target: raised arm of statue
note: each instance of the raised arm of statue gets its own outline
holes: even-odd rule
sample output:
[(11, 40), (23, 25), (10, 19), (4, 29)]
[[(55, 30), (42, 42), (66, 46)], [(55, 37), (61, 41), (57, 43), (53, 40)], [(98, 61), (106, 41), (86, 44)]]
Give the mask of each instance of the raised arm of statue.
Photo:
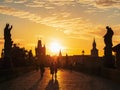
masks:
[(11, 30), (12, 28), (12, 24), (11, 27), (8, 29)]
[(12, 24), (11, 26), (8, 24), (6, 24), (6, 26), (4, 30), (4, 33), (5, 39), (6, 37), (11, 35), (10, 32), (12, 28)]
[(108, 26), (106, 27), (107, 31), (107, 32), (110, 38), (111, 36), (111, 39), (114, 33), (112, 29)]

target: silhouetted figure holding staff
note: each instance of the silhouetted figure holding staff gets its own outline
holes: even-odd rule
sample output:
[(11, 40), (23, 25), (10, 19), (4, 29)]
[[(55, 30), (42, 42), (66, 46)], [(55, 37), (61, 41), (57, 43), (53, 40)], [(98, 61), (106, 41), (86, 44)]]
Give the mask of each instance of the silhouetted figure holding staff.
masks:
[(104, 37), (105, 48), (104, 49), (104, 56), (105, 54), (104, 59), (104, 63), (105, 67), (115, 68), (114, 67), (115, 62), (112, 55), (112, 44), (113, 46), (112, 41), (112, 37), (114, 34), (113, 30), (108, 26), (107, 27), (106, 26), (107, 32)]

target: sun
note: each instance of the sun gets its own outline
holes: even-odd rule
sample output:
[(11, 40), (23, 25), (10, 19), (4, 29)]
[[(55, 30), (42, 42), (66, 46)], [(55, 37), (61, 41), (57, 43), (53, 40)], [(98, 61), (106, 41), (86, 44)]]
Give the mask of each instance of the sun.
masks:
[(50, 49), (52, 53), (57, 53), (62, 49), (61, 45), (57, 42), (52, 42), (50, 45)]

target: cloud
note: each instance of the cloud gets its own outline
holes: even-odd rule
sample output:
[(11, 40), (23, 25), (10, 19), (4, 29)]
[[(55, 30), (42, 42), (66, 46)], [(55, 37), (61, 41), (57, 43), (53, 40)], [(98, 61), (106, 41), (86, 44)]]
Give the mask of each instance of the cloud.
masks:
[(4, 0), (5, 3), (24, 3), (28, 1), (29, 0)]
[(103, 9), (107, 8), (105, 9), (110, 8), (115, 8), (113, 7), (118, 8), (120, 8), (120, 1), (118, 0), (79, 0), (79, 3), (86, 5), (88, 5), (93, 6), (97, 8)]
[[(98, 38), (103, 37), (104, 33), (105, 34), (104, 30), (105, 32), (105, 26), (96, 24), (93, 23), (88, 20), (81, 17), (70, 17), (71, 15), (71, 13), (66, 12), (62, 12), (54, 13), (51, 15), (45, 17), (26, 11), (13, 8), (10, 7), (0, 6), (0, 13), (2, 14), (14, 16), (20, 18), (27, 19), (34, 22), (46, 25), (47, 26), (53, 27), (57, 30), (59, 30), (67, 35), (68, 35), (69, 38), (86, 39), (88, 39), (90, 37), (96, 37)], [(116, 28), (119, 28), (118, 24), (116, 27)], [(115, 29), (117, 30), (119, 29)]]
[(47, 1), (53, 3), (53, 4), (58, 6), (69, 5), (73, 4), (75, 1), (76, 0), (49, 0)]
[(14, 3), (24, 3), (28, 1), (29, 0), (15, 0)]
[(71, 5), (72, 5), (77, 2), (74, 0), (44, 0), (46, 1), (38, 0), (33, 0), (30, 2), (26, 3), (26, 6), (31, 7), (35, 7), (39, 8), (40, 7), (48, 9), (53, 9), (57, 6)]
[(13, 0), (6, 0), (3, 2), (9, 3), (13, 2)]
[(0, 13), (2, 14), (14, 16), (16, 17), (28, 19), (32, 21), (38, 23), (36, 22), (41, 20), (41, 17), (39, 15), (33, 14), (29, 12), (20, 10), (14, 8), (2, 6), (0, 6)]
[(120, 8), (120, 1), (118, 0), (97, 0), (95, 3), (96, 6), (100, 8), (111, 8), (115, 7)]
[(6, 3), (25, 3), (26, 6), (31, 7), (41, 7), (49, 9), (53, 9), (55, 6), (59, 6), (70, 5), (70, 6), (78, 4), (85, 6), (83, 5), (87, 6), (91, 6), (102, 9), (107, 8), (114, 8), (112, 7), (119, 8), (120, 10), (120, 1), (118, 0), (43, 0), (45, 1), (41, 0), (5, 0)]
[[(80, 26), (81, 25), (85, 24), (87, 23), (80, 18), (68, 19), (59, 19), (59, 15), (54, 15), (54, 17), (47, 17), (41, 18), (41, 16), (28, 12), (20, 10), (13, 8), (2, 6), (0, 6), (0, 13), (3, 14), (9, 15), (21, 18), (27, 19), (37, 23), (45, 24), (45, 25), (57, 28), (60, 28), (64, 33), (68, 32), (66, 33), (75, 33), (75, 31), (72, 31), (76, 28), (77, 30), (78, 26), (77, 25), (79, 24), (80, 28), (81, 27), (81, 31), (82, 31), (82, 27), (84, 26)], [(60, 17), (62, 15), (63, 17), (61, 18), (65, 18), (70, 15), (67, 13), (61, 13)], [(74, 27), (71, 27), (72, 26)]]
[[(106, 31), (102, 29), (106, 27), (102, 25), (96, 25), (87, 20), (86, 20), (82, 18), (78, 18), (64, 19), (60, 20), (62, 19), (57, 19), (57, 17), (52, 17), (54, 18), (48, 17), (50, 18), (44, 18), (43, 23), (47, 24), (49, 26), (55, 27), (60, 29), (57, 29), (63, 32), (68, 35), (69, 38), (84, 39), (89, 39), (89, 37), (95, 37), (100, 38), (102, 35), (102, 38), (104, 34), (103, 31)], [(51, 23), (46, 23), (49, 22)]]
[(33, 0), (33, 1), (26, 4), (26, 6), (31, 7), (44, 7), (44, 6), (46, 2), (42, 1)]
[[(67, 17), (71, 14), (69, 13), (63, 12), (60, 14), (55, 14), (52, 16), (46, 17), (42, 17), (41, 19), (41, 16), (28, 12), (20, 10), (13, 8), (2, 6), (0, 6), (0, 13), (3, 14), (14, 16), (20, 18), (22, 18), (30, 20), (34, 22), (39, 23), (52, 27), (56, 28), (56, 30), (59, 30), (70, 36), (71, 35), (78, 36), (78, 38), (82, 39), (87, 36), (89, 36), (89, 37), (93, 35), (97, 35), (96, 34), (98, 31), (96, 30), (97, 24), (96, 26), (91, 23), (91, 22), (80, 17), (78, 18), (69, 18)], [(95, 32), (91, 30), (95, 30), (97, 31), (96, 33), (92, 33)]]
[(120, 17), (120, 10), (116, 10), (114, 11), (113, 11), (111, 15), (110, 15), (107, 17), (111, 19), (112, 18), (116, 18)]

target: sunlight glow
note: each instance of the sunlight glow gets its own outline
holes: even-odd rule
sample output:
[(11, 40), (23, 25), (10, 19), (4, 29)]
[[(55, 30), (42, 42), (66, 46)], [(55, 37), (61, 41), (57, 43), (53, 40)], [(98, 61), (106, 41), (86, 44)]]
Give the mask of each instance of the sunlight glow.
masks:
[(62, 49), (61, 45), (57, 42), (52, 42), (50, 45), (50, 49), (53, 53), (57, 53)]

